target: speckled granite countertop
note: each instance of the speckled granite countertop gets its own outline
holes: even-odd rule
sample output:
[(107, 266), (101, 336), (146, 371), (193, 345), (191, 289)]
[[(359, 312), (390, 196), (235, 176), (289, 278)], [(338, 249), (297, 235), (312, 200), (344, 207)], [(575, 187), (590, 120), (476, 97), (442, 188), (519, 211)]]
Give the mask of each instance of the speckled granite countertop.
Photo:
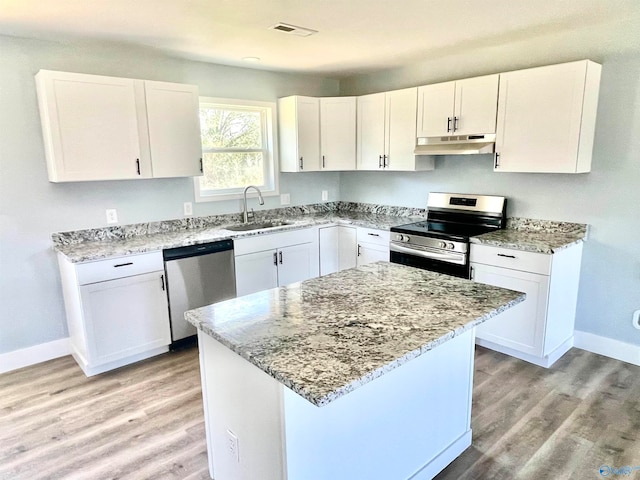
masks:
[(322, 277), (222, 302), (185, 313), (187, 320), (315, 405), (323, 406), (490, 318), (524, 300), (525, 294), (410, 267), (384, 262), (377, 262)]
[(270, 220), (286, 221), (288, 225), (273, 228), (243, 232), (227, 231), (226, 226), (241, 223), (240, 218), (237, 214), (202, 217), (168, 221), (56, 233), (52, 234), (53, 245), (54, 249), (64, 254), (71, 262), (75, 263), (148, 252), (177, 247), (204, 243), (223, 239), (248, 237), (292, 230), (318, 225), (335, 223), (387, 230), (394, 226), (424, 220), (425, 210), (367, 204), (352, 204), (344, 202), (336, 202), (332, 204), (321, 204), (299, 207), (292, 207), (256, 212), (255, 222)]
[(588, 232), (588, 225), (575, 223), (528, 219), (515, 217), (508, 219), (506, 228), (471, 238), (471, 243), (549, 254), (586, 240)]

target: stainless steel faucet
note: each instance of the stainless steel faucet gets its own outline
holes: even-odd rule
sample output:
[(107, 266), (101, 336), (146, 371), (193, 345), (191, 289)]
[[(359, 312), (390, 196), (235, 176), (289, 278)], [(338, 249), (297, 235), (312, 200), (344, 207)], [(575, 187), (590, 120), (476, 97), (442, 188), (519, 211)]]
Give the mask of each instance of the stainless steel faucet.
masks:
[(249, 218), (253, 216), (253, 211), (250, 216), (247, 207), (247, 191), (251, 188), (255, 189), (258, 194), (259, 204), (264, 206), (264, 201), (261, 192), (258, 187), (252, 185), (248, 185), (244, 190), (243, 195), (243, 221), (245, 224), (248, 223)]

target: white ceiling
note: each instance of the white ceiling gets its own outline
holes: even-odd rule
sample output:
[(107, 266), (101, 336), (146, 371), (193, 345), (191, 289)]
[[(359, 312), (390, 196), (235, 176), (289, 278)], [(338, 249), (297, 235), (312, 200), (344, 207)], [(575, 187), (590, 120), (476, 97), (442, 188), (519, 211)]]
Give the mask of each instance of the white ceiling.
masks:
[[(640, 16), (640, 0), (46, 0), (0, 0), (0, 34), (66, 41), (84, 39), (113, 41), (155, 48), (175, 56), (223, 64), (275, 70), (308, 72), (332, 76), (344, 76), (406, 65), (412, 61), (468, 49), (474, 45), (488, 45), (591, 26), (600, 27), (607, 24), (614, 28), (626, 19)], [(278, 21), (317, 30), (317, 35), (301, 37), (270, 30)], [(242, 57), (260, 57), (260, 63), (246, 63)]]

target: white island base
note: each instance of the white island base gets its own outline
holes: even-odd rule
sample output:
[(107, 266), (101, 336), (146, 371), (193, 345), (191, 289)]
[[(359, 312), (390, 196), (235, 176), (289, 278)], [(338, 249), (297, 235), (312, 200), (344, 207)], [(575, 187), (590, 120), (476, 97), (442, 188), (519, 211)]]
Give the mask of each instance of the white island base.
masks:
[(407, 480), (423, 480), (433, 478), (471, 444), (471, 402), (474, 355), (474, 329), (470, 329), (322, 407), (314, 405), (208, 335), (199, 330), (200, 359), (210, 473), (215, 480)]

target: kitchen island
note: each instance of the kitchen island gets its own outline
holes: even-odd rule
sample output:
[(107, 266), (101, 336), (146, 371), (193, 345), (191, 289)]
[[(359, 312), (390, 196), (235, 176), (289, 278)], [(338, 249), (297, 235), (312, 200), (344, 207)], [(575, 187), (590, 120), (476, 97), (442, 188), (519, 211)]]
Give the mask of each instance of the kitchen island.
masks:
[(386, 262), (379, 262), (315, 279), (234, 299), (187, 312), (185, 317), (198, 328), (210, 475), (217, 480), (275, 480), (428, 479), (434, 476), (471, 444), (470, 420), (475, 326), (522, 301), (525, 294)]

